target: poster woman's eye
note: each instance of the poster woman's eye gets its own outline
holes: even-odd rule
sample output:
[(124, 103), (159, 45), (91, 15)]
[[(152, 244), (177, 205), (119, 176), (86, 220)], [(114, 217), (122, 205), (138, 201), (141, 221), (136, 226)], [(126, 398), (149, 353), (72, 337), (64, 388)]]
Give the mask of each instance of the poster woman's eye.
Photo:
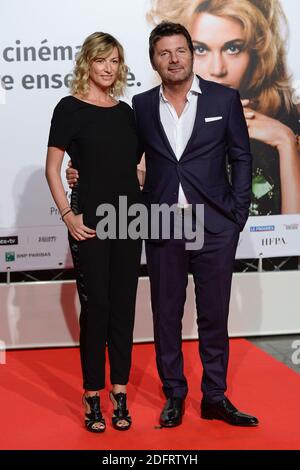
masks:
[(205, 55), (207, 52), (207, 48), (203, 45), (198, 44), (194, 44), (194, 51), (196, 55)]
[(226, 49), (226, 50), (228, 54), (233, 55), (240, 53), (242, 50), (242, 46), (238, 45), (232, 45), (230, 46)]

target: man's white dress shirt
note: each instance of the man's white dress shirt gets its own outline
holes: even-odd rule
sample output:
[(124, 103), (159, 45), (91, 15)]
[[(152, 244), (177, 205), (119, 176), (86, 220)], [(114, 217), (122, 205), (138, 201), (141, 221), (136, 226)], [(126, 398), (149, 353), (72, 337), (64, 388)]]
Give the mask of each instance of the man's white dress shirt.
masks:
[[(176, 110), (163, 94), (163, 86), (160, 87), (160, 102), (159, 109), (161, 122), (172, 149), (178, 161), (179, 161), (184, 151), (191, 136), (195, 122), (197, 107), (198, 95), (201, 91), (197, 77), (195, 75), (190, 89), (186, 97), (186, 104), (180, 117), (178, 117)], [(184, 208), (188, 206), (188, 202), (181, 185), (179, 183), (178, 206)]]

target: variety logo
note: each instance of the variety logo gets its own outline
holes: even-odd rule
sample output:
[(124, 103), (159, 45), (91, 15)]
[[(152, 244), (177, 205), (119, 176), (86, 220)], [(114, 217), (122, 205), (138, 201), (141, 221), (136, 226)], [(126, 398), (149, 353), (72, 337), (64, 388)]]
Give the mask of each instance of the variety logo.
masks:
[(299, 224), (295, 223), (291, 223), (293, 224), (284, 224), (285, 229), (288, 230), (298, 230), (299, 226)]
[(38, 243), (46, 243), (55, 242), (57, 238), (56, 236), (39, 236), (38, 239)]

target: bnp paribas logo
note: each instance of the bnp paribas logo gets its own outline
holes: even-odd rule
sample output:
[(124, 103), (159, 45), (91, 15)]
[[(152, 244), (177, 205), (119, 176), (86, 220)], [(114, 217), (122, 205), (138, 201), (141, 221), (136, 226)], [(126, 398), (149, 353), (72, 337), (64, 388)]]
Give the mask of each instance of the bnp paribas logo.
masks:
[(15, 261), (15, 252), (6, 252), (5, 255), (5, 261), (7, 262), (11, 262)]

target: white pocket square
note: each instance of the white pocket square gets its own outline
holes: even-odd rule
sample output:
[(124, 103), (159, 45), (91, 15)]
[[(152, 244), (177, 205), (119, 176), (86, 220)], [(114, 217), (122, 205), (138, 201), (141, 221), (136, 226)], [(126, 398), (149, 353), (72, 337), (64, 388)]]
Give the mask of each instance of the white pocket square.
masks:
[(220, 120), (224, 117), (220, 116), (216, 116), (214, 117), (205, 117), (205, 122), (210, 122)]

